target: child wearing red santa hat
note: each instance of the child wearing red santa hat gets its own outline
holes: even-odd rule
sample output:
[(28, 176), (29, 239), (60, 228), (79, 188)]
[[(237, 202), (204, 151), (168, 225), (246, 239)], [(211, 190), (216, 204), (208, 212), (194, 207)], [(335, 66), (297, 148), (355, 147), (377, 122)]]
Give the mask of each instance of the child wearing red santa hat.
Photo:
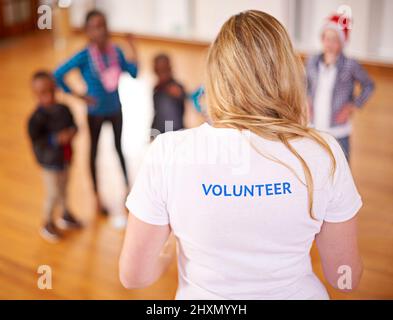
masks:
[[(314, 56), (310, 57), (307, 63), (307, 91), (309, 99), (310, 117), (310, 121), (316, 129), (327, 132), (334, 136), (340, 144), (349, 160), (350, 150), (350, 135), (352, 131), (352, 127), (351, 120), (353, 112), (363, 106), (370, 96), (374, 89), (374, 84), (366, 72), (357, 61), (346, 56), (343, 51), (349, 39), (349, 35), (352, 28), (352, 22), (350, 17), (343, 14), (334, 14), (327, 19), (323, 27), (321, 35), (321, 40), (323, 49), (321, 53)], [(354, 89), (356, 83), (360, 83), (361, 89), (360, 94), (355, 96)]]

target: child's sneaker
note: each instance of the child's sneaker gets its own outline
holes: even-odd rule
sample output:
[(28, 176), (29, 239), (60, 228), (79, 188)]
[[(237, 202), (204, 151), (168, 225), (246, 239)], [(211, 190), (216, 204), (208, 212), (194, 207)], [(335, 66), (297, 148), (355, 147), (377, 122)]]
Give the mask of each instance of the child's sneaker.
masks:
[(55, 243), (59, 241), (60, 240), (62, 236), (60, 232), (57, 228), (55, 224), (53, 222), (49, 222), (43, 226), (40, 232), (41, 236), (46, 240), (50, 242)]
[(70, 229), (79, 229), (83, 227), (82, 223), (77, 220), (70, 212), (66, 211), (65, 211), (63, 215), (58, 222), (58, 224), (60, 228), (65, 230)]

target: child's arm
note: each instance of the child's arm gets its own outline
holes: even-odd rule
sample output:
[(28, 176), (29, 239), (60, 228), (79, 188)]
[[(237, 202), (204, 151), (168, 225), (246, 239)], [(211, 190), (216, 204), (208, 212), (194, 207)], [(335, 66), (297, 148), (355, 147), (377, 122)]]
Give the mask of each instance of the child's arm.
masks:
[(311, 58), (308, 58), (305, 64), (306, 78), (306, 82), (307, 96), (310, 98), (312, 95), (311, 89), (312, 83), (310, 75), (314, 61), (313, 63), (313, 57), (309, 57)]
[(169, 85), (168, 86), (166, 89), (167, 93), (173, 97), (180, 100), (184, 100), (186, 98), (186, 94), (184, 88), (180, 85), (176, 83), (173, 83)]
[(71, 127), (64, 129), (57, 133), (56, 136), (56, 143), (60, 145), (66, 145), (72, 142), (73, 139), (76, 134), (77, 131), (75, 127)]
[(137, 65), (138, 63), (138, 53), (135, 44), (135, 40), (133, 35), (132, 34), (128, 34), (127, 36), (127, 40), (129, 47), (131, 50), (129, 57), (128, 55), (128, 60), (133, 62), (133, 63)]
[(58, 141), (60, 144), (64, 144), (71, 143), (71, 142), (75, 136), (78, 130), (78, 129), (73, 116), (69, 108), (65, 106), (64, 107), (64, 116), (66, 121), (68, 125), (68, 127), (60, 132), (57, 136), (58, 137)]
[(65, 77), (72, 69), (79, 68), (84, 64), (87, 63), (87, 54), (86, 50), (82, 50), (72, 57), (67, 61), (55, 70), (54, 75), (57, 85), (61, 87), (63, 91), (74, 96), (83, 100), (89, 105), (94, 105), (95, 103), (94, 98), (87, 96), (83, 94), (79, 94), (73, 91), (68, 85), (65, 81)]
[(370, 96), (374, 90), (375, 85), (374, 84), (373, 80), (372, 80), (364, 69), (358, 62), (354, 61), (353, 74), (354, 79), (360, 83), (361, 87), (361, 93), (354, 100), (354, 105), (359, 108), (363, 106)]
[(120, 66), (122, 70), (128, 72), (131, 76), (131, 77), (135, 78), (137, 77), (138, 69), (136, 62), (132, 61), (127, 61), (121, 49), (120, 48), (116, 48), (119, 58), (119, 60)]
[(72, 93), (72, 91), (65, 81), (64, 78), (67, 73), (73, 69), (80, 67), (84, 62), (85, 64), (86, 57), (86, 53), (85, 51), (81, 51), (79, 52), (57, 68), (54, 72), (54, 76), (57, 83), (66, 93)]
[(374, 83), (362, 66), (356, 61), (352, 60), (353, 65), (352, 66), (352, 75), (355, 81), (359, 82), (361, 86), (361, 93), (356, 97), (355, 97), (353, 101), (348, 103), (342, 107), (341, 111), (337, 114), (336, 119), (336, 123), (341, 124), (347, 122), (355, 110), (362, 107), (368, 99), (374, 90)]
[(66, 106), (64, 106), (65, 110), (65, 115), (67, 123), (69, 127), (69, 128), (74, 128), (76, 133), (78, 129), (72, 113), (68, 107)]

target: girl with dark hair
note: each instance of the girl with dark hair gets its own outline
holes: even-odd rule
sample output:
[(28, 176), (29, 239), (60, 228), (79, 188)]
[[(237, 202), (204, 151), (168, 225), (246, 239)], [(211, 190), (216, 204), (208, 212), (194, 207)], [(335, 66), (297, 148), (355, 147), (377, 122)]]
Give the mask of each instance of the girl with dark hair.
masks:
[[(120, 75), (123, 71), (128, 72), (134, 79), (137, 75), (137, 61), (135, 45), (132, 37), (128, 36), (128, 41), (132, 54), (131, 60), (126, 60), (122, 50), (110, 41), (109, 34), (105, 17), (103, 13), (94, 9), (86, 15), (85, 24), (85, 31), (89, 41), (88, 45), (59, 67), (54, 73), (57, 83), (66, 92), (74, 95), (84, 100), (88, 106), (88, 114), (87, 118), (91, 143), (90, 156), (90, 167), (96, 199), (97, 212), (108, 214), (107, 210), (103, 206), (98, 191), (97, 182), (96, 161), (97, 149), (101, 128), (104, 122), (111, 122), (113, 129), (116, 149), (120, 162), (127, 188), (129, 189), (130, 185), (127, 173), (126, 165), (121, 145), (122, 123), (122, 118), (121, 103), (119, 97), (118, 87)], [(87, 86), (87, 95), (81, 95), (76, 93), (71, 90), (64, 80), (65, 75), (70, 71), (75, 68), (79, 70)]]

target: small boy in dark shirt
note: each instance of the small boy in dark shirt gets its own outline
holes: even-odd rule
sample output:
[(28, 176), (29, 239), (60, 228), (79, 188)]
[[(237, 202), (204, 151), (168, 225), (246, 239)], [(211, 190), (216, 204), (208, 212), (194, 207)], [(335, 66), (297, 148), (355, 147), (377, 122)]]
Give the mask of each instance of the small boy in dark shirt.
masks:
[(152, 136), (153, 138), (159, 134), (168, 131), (174, 131), (182, 129), (184, 127), (183, 122), (184, 109), (186, 94), (182, 85), (173, 78), (173, 76), (170, 59), (166, 54), (159, 54), (154, 59), (154, 71), (158, 79), (158, 82), (154, 89), (153, 101), (154, 103), (154, 117), (152, 125)]
[(29, 119), (28, 124), (28, 130), (35, 156), (37, 161), (43, 169), (43, 176), (47, 193), (44, 212), (44, 224), (40, 234), (49, 241), (55, 241), (59, 239), (61, 235), (54, 221), (54, 211), (57, 204), (60, 204), (62, 211), (62, 215), (59, 222), (61, 227), (66, 228), (78, 228), (82, 226), (67, 209), (67, 204), (66, 191), (68, 179), (69, 166), (72, 158), (72, 152), (71, 143), (77, 131), (77, 128), (72, 115), (67, 106), (57, 103), (55, 97), (56, 86), (54, 79), (50, 73), (45, 71), (37, 71), (32, 78), (32, 88), (38, 103), (37, 107)]

